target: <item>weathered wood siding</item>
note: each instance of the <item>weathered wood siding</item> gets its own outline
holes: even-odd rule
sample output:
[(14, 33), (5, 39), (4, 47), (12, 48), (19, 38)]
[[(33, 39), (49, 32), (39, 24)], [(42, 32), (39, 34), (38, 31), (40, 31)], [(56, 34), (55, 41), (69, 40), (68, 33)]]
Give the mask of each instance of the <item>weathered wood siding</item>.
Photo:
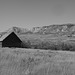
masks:
[(2, 42), (0, 40), (0, 47), (2, 47)]

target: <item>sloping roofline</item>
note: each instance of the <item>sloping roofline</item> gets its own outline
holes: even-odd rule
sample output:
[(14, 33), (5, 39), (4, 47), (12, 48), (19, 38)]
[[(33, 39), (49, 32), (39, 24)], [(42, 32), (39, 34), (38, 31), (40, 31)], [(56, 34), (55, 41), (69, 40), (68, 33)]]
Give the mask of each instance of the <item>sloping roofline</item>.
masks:
[(0, 41), (2, 41), (12, 33), (16, 34), (18, 38), (21, 40), (19, 36), (17, 35), (18, 34), (13, 31), (11, 32), (9, 32), (3, 35), (0, 39)]

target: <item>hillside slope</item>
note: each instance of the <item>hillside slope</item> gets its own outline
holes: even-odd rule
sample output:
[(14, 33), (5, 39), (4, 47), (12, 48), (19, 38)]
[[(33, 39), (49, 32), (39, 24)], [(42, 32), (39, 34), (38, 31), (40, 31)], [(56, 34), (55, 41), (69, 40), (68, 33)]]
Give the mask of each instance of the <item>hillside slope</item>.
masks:
[(62, 35), (60, 36), (65, 35), (70, 36), (75, 35), (75, 24), (63, 24), (59, 25), (52, 25), (39, 27), (34, 27), (30, 30), (25, 28), (15, 27), (9, 28), (9, 29), (5, 31), (0, 33), (2, 35), (11, 31), (13, 31), (19, 34), (53, 34)]
[(75, 34), (75, 24), (64, 24), (60, 25), (52, 25), (40, 27), (35, 27), (32, 29), (33, 33), (44, 34), (55, 34), (64, 35), (68, 35)]

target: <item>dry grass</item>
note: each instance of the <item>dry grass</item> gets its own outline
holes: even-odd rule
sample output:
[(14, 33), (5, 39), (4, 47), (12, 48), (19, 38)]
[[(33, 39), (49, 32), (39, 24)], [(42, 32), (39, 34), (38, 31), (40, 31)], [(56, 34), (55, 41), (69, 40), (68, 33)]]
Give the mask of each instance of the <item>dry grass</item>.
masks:
[(39, 50), (38, 48), (38, 50), (34, 49), (35, 50), (31, 49), (24, 49), (20, 48), (14, 49), (14, 48), (12, 49), (8, 48), (4, 48), (2, 49), (1, 47), (0, 52), (0, 75), (75, 75), (75, 54), (74, 52), (60, 51), (52, 51), (48, 50), (50, 51), (46, 50), (48, 51), (43, 50)]

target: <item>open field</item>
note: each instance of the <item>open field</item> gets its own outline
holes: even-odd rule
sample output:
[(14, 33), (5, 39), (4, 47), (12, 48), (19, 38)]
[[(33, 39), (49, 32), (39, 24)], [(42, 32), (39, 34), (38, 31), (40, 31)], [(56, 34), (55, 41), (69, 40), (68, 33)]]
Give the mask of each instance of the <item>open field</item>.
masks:
[(75, 52), (65, 51), (56, 51), (46, 50), (34, 49), (14, 48), (13, 49), (7, 48), (1, 48), (0, 51), (0, 75), (75, 75)]

